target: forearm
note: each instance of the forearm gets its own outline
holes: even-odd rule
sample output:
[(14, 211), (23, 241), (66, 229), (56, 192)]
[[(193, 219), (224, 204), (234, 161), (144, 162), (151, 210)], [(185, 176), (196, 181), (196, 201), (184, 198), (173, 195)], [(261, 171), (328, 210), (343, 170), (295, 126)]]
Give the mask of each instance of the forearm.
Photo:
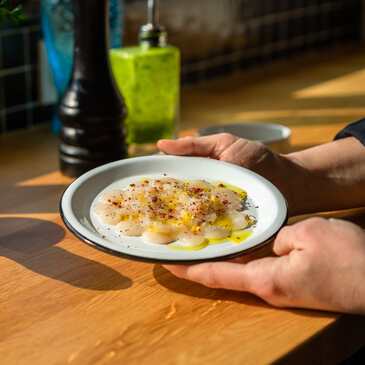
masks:
[(293, 179), (295, 180), (290, 182), (291, 187), (290, 195), (290, 199), (292, 214), (300, 214), (323, 211), (360, 207), (365, 206), (365, 147), (357, 140), (353, 137), (347, 138), (284, 156), (289, 160), (290, 167), (293, 171)]

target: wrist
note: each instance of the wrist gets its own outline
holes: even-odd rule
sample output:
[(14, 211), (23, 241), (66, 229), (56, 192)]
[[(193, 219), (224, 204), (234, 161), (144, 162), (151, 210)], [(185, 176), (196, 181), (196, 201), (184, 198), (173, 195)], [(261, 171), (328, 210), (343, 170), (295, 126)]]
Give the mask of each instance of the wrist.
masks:
[(363, 207), (365, 203), (365, 189), (363, 188), (365, 181), (365, 148), (354, 137), (347, 138), (286, 155), (285, 157), (289, 160), (301, 170), (303, 180), (301, 185), (302, 189), (303, 198), (307, 198), (302, 207), (305, 210), (301, 213), (306, 213)]
[(315, 171), (308, 162), (302, 152), (297, 152), (284, 155), (281, 155), (285, 168), (288, 172), (287, 180), (288, 202), (290, 215), (297, 215), (311, 213), (325, 210), (326, 200), (328, 200), (327, 193), (332, 197), (332, 184), (330, 180), (323, 171)]

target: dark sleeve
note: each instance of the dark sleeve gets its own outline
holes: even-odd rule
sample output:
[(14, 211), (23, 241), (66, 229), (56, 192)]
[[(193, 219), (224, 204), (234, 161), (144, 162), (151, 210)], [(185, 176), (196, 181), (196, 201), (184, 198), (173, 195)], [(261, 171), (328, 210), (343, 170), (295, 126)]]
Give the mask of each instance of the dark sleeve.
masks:
[(352, 123), (347, 126), (342, 130), (335, 136), (335, 140), (353, 136), (357, 139), (365, 146), (365, 118), (360, 120)]

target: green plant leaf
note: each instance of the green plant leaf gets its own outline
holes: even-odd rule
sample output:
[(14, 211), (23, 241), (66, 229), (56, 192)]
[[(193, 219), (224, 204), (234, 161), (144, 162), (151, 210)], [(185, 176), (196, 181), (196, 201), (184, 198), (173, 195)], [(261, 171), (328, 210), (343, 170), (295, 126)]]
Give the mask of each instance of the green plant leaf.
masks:
[(10, 5), (8, 0), (0, 0), (0, 23), (7, 20), (16, 24), (18, 24), (22, 22), (26, 19), (25, 15), (23, 14), (23, 10), (21, 5), (16, 6), (15, 8), (11, 8), (11, 5)]

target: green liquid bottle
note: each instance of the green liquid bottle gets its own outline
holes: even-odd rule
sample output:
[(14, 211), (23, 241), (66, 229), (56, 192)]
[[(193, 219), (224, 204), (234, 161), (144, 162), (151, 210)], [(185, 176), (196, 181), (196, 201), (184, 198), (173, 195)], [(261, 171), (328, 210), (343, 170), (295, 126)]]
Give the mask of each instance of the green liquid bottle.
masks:
[(111, 63), (115, 79), (127, 105), (128, 115), (126, 120), (127, 134), (127, 142), (131, 145), (137, 145), (149, 143), (153, 143), (162, 138), (173, 138), (177, 127), (180, 93), (180, 51), (175, 47), (167, 45), (166, 40), (167, 36), (165, 30), (158, 24), (155, 0), (148, 0), (149, 23), (141, 27), (139, 38), (141, 43), (137, 46), (111, 50)]

